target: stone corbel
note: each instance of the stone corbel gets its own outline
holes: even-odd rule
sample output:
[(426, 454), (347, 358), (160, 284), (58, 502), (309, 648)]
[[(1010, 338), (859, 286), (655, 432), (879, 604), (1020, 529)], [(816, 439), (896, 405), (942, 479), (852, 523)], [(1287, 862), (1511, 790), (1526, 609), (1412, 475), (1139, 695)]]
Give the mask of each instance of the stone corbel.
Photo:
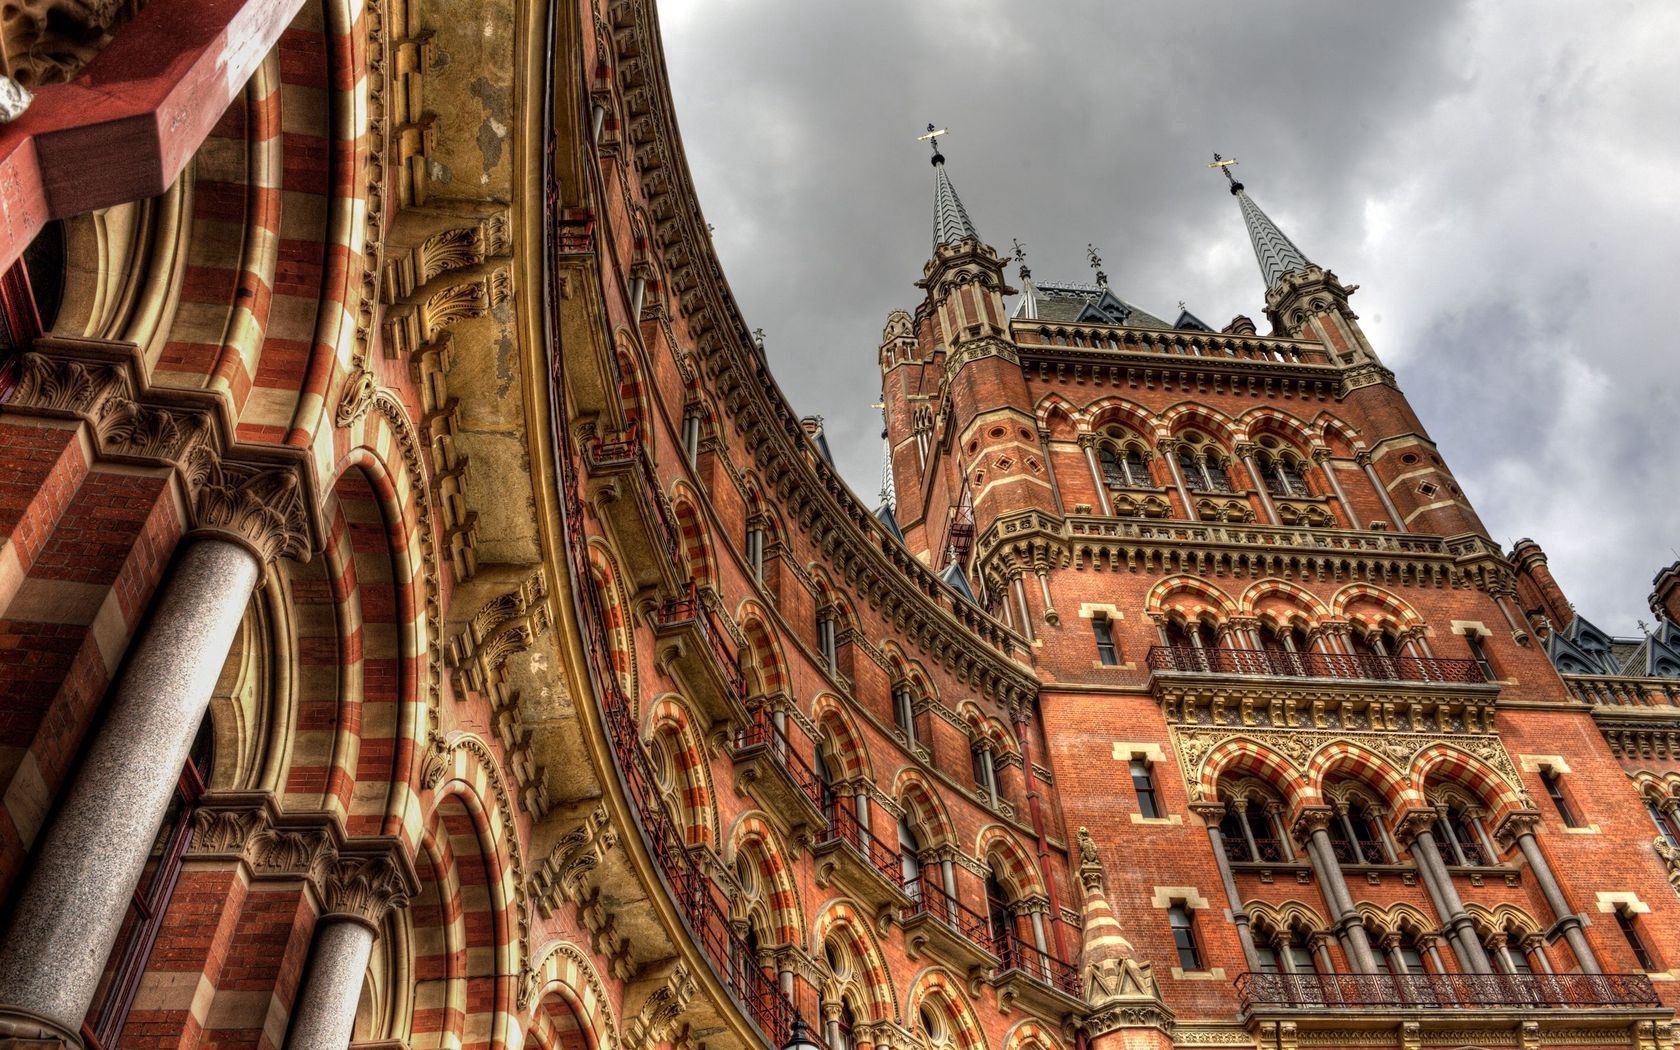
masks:
[(662, 966), (654, 967), (646, 977), (631, 984), (625, 989), (622, 1012), (627, 1019), (624, 1026), (627, 1046), (650, 1046), (671, 1040), (680, 1035), (677, 1022), (697, 990), (697, 981), (684, 962), (673, 959)]

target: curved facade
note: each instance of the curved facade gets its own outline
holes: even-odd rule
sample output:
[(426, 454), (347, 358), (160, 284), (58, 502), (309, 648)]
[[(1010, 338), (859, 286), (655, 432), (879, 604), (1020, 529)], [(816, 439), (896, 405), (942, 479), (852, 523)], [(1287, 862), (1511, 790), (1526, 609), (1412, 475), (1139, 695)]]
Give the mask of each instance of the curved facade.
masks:
[(1020, 300), (936, 154), (934, 243), (908, 307), (889, 316), (878, 348), (896, 492), (886, 508), (861, 505), (828, 462), (819, 423), (792, 414), (728, 292), (684, 162), (651, 2), (550, 7), (415, 0), (269, 5), (155, 0), (119, 14), (39, 12), (0, 26), (11, 77), (39, 91), (4, 142), (0, 514), (0, 1042), (18, 1046), (528, 1047), (780, 1046), (808, 1031), (831, 1048), (1603, 1046), (1671, 1048), (1680, 876), (1673, 569), (1658, 578), (1659, 629), (1639, 648), (1574, 618), (1533, 543), (1496, 547), (1347, 307), (1348, 288), (1312, 262), (1233, 184), (1266, 280), (1270, 330), (1154, 318), (1106, 288), (1020, 281)]

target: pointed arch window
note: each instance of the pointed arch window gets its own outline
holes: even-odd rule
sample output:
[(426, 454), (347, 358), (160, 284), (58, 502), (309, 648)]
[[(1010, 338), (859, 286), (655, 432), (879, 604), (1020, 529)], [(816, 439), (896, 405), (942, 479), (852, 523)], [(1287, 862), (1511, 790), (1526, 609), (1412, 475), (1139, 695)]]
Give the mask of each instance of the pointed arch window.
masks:
[(1187, 447), (1179, 449), (1178, 461), (1182, 477), (1190, 491), (1201, 493), (1231, 494), (1233, 490), (1228, 474), (1219, 455), (1211, 446)]
[(1305, 480), (1300, 461), (1287, 452), (1263, 450), (1258, 456), (1261, 473), (1269, 492), (1273, 495), (1288, 498), (1310, 498), (1312, 493)]
[(1671, 846), (1680, 847), (1680, 827), (1669, 812), (1665, 811), (1657, 800), (1647, 796), (1644, 803), (1648, 814), (1659, 833), (1667, 842)]
[(1117, 487), (1143, 488), (1152, 487), (1153, 483), (1143, 456), (1136, 446), (1130, 445), (1117, 449), (1114, 445), (1103, 444), (1099, 454), (1105, 483)]
[(893, 711), (895, 724), (903, 735), (907, 746), (912, 747), (916, 746), (916, 735), (914, 721), (914, 698), (908, 683), (902, 683), (894, 687), (892, 694)]
[(897, 830), (901, 859), (901, 869), (905, 891), (913, 902), (920, 901), (923, 891), (922, 879), (923, 871), (920, 856), (923, 847), (907, 815), (899, 817)]

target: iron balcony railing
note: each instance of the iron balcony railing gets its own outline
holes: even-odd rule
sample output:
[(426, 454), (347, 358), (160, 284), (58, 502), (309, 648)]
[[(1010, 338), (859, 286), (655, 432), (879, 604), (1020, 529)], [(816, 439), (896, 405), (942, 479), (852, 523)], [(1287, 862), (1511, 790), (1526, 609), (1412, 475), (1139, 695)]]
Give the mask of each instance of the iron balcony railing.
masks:
[(1277, 838), (1256, 836), (1253, 841), (1254, 847), (1252, 854), (1247, 840), (1243, 837), (1226, 835), (1223, 839), (1227, 859), (1235, 863), (1285, 863), (1286, 857), (1282, 842)]
[(1381, 1009), (1495, 1008), (1500, 1007), (1561, 1009), (1590, 1007), (1655, 1008), (1661, 1005), (1650, 978), (1643, 974), (1471, 974), (1455, 973), (1395, 975), (1381, 974), (1302, 974), (1247, 972), (1237, 978), (1236, 985), (1242, 1009), (1327, 1007)]
[(1333, 854), (1339, 863), (1354, 865), (1378, 865), (1391, 863), (1380, 843), (1372, 841), (1362, 841), (1355, 843), (1339, 838), (1331, 839)]
[(691, 624), (699, 631), (719, 667), (736, 703), (744, 705), (746, 698), (746, 685), (739, 659), (726, 640), (727, 631), (719, 621), (717, 614), (702, 597), (696, 584), (690, 581), (679, 597), (669, 600), (657, 609), (654, 616), (656, 626), (662, 628)]
[(1263, 475), (1267, 490), (1272, 496), (1303, 499), (1312, 498), (1313, 494), (1302, 479), (1279, 475)]
[(735, 734), (734, 747), (737, 753), (755, 747), (765, 747), (776, 762), (813, 806), (821, 809), (823, 805), (823, 786), (819, 775), (796, 749), (781, 727), (777, 725), (765, 705), (761, 704), (753, 710), (750, 723)]
[(684, 572), (684, 563), (680, 540), (680, 532), (661, 496), (661, 488), (636, 424), (632, 425), (619, 439), (611, 441), (597, 440), (590, 448), (589, 458), (593, 469), (627, 465), (634, 469), (641, 484), (635, 497), (650, 510), (660, 544), (672, 568), (680, 577)]
[(1077, 967), (1023, 941), (1011, 931), (1007, 937), (993, 939), (997, 944), (996, 953), (1000, 959), (996, 972), (1000, 977), (1011, 971), (1018, 971), (1075, 999), (1082, 998), (1081, 980)]
[(1352, 654), (1183, 646), (1155, 646), (1147, 652), (1147, 665), (1153, 670), (1179, 672), (1479, 684), (1488, 680), (1476, 660)]
[(882, 841), (858, 819), (846, 799), (833, 796), (825, 791), (824, 809), (827, 825), (819, 845), (835, 842), (843, 842), (849, 845), (860, 855), (892, 886), (901, 892), (906, 891), (902, 858), (899, 852)]
[(905, 920), (920, 915), (926, 915), (943, 924), (988, 953), (997, 954), (989, 921), (983, 916), (970, 909), (948, 893), (932, 871), (924, 870), (917, 882), (909, 884), (906, 889), (910, 896), (910, 903), (901, 910)]

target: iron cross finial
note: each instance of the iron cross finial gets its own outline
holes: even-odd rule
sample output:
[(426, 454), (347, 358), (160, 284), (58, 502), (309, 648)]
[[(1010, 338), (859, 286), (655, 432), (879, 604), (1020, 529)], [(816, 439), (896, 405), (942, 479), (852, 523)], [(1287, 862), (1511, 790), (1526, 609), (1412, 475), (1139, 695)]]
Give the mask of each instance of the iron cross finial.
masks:
[(948, 134), (948, 129), (937, 127), (931, 122), (926, 125), (926, 132), (916, 137), (918, 141), (929, 141), (933, 155), (937, 160), (944, 160), (939, 150), (938, 140), (940, 136)]
[(1103, 261), (1094, 244), (1088, 243), (1087, 248), (1088, 261), (1090, 266), (1096, 273), (1096, 280), (1099, 287), (1107, 288), (1107, 277), (1103, 269)]
[(1243, 189), (1242, 184), (1236, 180), (1231, 170), (1239, 162), (1234, 158), (1225, 158), (1216, 151), (1213, 155), (1213, 161), (1207, 167), (1217, 168), (1224, 174), (1230, 184), (1232, 193), (1235, 194)]

